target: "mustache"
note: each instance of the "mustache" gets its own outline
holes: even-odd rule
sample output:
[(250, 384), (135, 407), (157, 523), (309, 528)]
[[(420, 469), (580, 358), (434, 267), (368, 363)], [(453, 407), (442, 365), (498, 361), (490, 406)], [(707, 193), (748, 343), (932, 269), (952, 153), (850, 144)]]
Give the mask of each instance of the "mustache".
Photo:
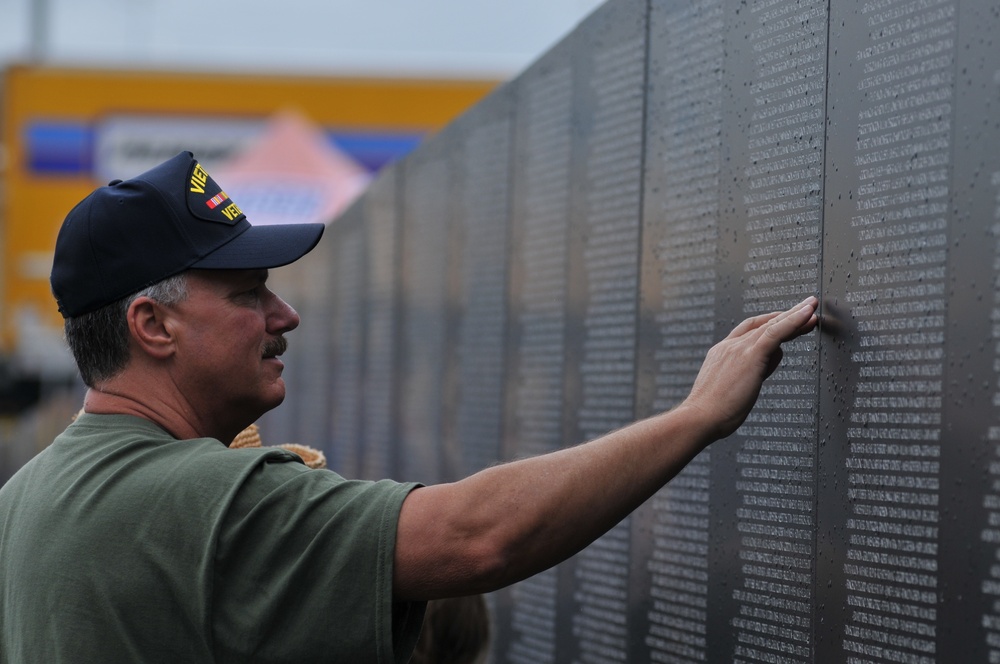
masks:
[(288, 345), (287, 341), (283, 336), (279, 336), (267, 341), (263, 344), (262, 355), (266, 357), (279, 356), (286, 352)]

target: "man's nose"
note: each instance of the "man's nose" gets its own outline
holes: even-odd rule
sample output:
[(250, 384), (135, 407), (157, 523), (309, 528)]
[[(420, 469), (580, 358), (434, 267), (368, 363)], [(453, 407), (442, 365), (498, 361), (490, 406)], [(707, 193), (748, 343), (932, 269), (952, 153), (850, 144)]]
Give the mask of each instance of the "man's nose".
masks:
[(300, 317), (294, 308), (277, 295), (272, 292), (269, 299), (268, 306), (268, 323), (269, 331), (278, 334), (293, 330), (299, 326), (300, 322)]

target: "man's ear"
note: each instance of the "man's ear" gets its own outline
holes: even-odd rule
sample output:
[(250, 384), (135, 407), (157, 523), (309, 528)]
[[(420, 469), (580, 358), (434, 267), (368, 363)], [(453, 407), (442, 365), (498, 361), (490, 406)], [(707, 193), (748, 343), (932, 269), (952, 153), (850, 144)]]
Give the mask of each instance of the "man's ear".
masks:
[(127, 314), (127, 321), (132, 341), (142, 352), (157, 359), (164, 359), (170, 356), (174, 351), (174, 338), (168, 318), (167, 311), (159, 302), (147, 297), (138, 297), (130, 304)]

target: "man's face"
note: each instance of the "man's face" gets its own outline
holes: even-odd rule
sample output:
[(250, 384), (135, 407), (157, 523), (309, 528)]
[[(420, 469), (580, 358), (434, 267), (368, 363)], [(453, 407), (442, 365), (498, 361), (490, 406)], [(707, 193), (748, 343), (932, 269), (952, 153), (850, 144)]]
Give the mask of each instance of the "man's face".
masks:
[(281, 403), (285, 395), (285, 385), (282, 378), (283, 364), (278, 357), (284, 350), (285, 343), (282, 335), (298, 326), (300, 319), (294, 310), (266, 287), (267, 270), (192, 270), (188, 273), (188, 298), (173, 306), (178, 353), (173, 369), (173, 378), (189, 403), (203, 416), (223, 421), (234, 419), (246, 422), (240, 428), (256, 420), (260, 415)]

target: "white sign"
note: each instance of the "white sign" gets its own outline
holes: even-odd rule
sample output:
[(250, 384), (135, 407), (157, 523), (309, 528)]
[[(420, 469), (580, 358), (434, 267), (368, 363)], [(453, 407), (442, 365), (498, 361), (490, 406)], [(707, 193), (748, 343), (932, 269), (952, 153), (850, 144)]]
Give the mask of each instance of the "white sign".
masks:
[(267, 124), (266, 119), (248, 119), (228, 117), (211, 118), (192, 116), (118, 115), (107, 117), (95, 126), (94, 173), (99, 182), (131, 178), (147, 170), (185, 150), (191, 151), (202, 165), (210, 172), (249, 146), (260, 136)]

